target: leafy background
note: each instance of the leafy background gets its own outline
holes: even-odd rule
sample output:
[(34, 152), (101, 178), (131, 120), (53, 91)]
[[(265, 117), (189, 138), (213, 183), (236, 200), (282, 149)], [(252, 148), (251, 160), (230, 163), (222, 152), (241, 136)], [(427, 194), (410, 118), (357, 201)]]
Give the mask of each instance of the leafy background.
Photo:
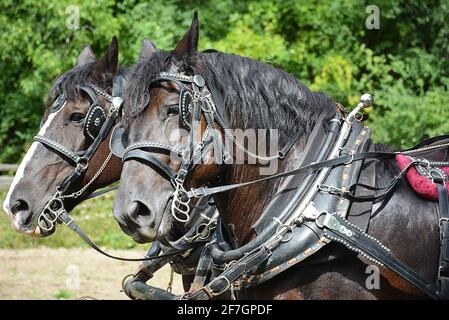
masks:
[[(0, 130), (0, 162), (16, 162), (20, 160), (37, 129), (49, 89), (57, 76), (72, 67), (84, 43), (90, 44), (99, 57), (105, 51), (112, 36), (117, 35), (120, 41), (120, 62), (126, 66), (135, 63), (142, 39), (147, 36), (161, 48), (171, 49), (189, 26), (193, 9), (199, 9), (201, 30), (200, 49), (213, 48), (250, 57), (277, 65), (293, 74), (314, 90), (323, 91), (348, 108), (356, 103), (361, 93), (368, 92), (374, 94), (376, 101), (368, 122), (373, 129), (376, 142), (388, 144), (395, 148), (410, 147), (424, 138), (449, 132), (449, 25), (449, 0), (352, 1), (348, 0), (329, 1), (268, 0), (248, 1), (212, 0), (207, 1), (179, 0), (152, 1), (130, 0), (121, 1), (107, 0), (40, 0), (3, 0), (0, 4)], [(368, 15), (365, 8), (374, 3), (380, 10), (380, 30), (368, 30), (365, 25)], [(71, 30), (66, 27), (67, 9), (71, 5), (78, 6), (80, 14), (80, 30)]]

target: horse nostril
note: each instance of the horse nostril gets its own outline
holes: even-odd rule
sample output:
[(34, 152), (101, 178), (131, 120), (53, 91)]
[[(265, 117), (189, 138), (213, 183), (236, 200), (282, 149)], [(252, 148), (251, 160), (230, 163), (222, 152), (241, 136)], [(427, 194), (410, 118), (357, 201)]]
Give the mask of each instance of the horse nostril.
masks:
[(13, 215), (14, 215), (21, 211), (26, 211), (30, 208), (29, 207), (26, 201), (22, 200), (23, 199), (18, 199), (11, 208), (11, 211)]
[(138, 202), (139, 206), (138, 214), (141, 216), (150, 216), (152, 215), (151, 211), (144, 203)]
[(137, 215), (139, 211), (139, 203), (134, 201), (128, 206), (126, 214), (129, 216), (133, 216), (133, 217), (137, 216)]
[(145, 225), (152, 225), (154, 221), (154, 215), (149, 207), (142, 202), (138, 201), (133, 201), (128, 207), (128, 208), (127, 212), (128, 216), (133, 217), (135, 221), (139, 221), (140, 222), (145, 221)]

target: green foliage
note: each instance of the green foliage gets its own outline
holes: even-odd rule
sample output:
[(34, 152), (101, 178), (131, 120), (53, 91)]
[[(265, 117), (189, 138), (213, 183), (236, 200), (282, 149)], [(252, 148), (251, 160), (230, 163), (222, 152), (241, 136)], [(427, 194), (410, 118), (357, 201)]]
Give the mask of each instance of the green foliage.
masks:
[(68, 290), (62, 289), (55, 294), (54, 295), (55, 298), (59, 300), (67, 300), (73, 297), (73, 293)]
[[(93, 1), (81, 0), (63, 0), (23, 1), (5, 0), (0, 5), (0, 91), (3, 95), (0, 116), (0, 162), (18, 161), (28, 146), (38, 127), (48, 91), (57, 75), (72, 67), (83, 44), (90, 43), (98, 57), (104, 51), (113, 35), (118, 35), (120, 42), (121, 63), (129, 65), (135, 63), (143, 37), (151, 38), (160, 48), (170, 49), (183, 34), (190, 22), (193, 9), (199, 8), (201, 29), (200, 47), (204, 49), (211, 48), (247, 56), (281, 66), (315, 90), (323, 91), (342, 104), (353, 106), (362, 92), (375, 93), (376, 103), (368, 124), (373, 127), (377, 141), (387, 143), (397, 148), (408, 146), (430, 135), (447, 133), (447, 102), (449, 79), (449, 29), (447, 21), (449, 14), (449, 0), (417, 1), (395, 1), (379, 0), (375, 3), (380, 9), (380, 30), (369, 30), (365, 27), (366, 7), (372, 3), (365, 0), (311, 1), (283, 0), (238, 1), (224, 0), (194, 1), (169, 0), (165, 1), (129, 0), (122, 1), (106, 0)], [(71, 30), (65, 25), (69, 14), (65, 11), (69, 5), (78, 6), (80, 14), (80, 30)]]

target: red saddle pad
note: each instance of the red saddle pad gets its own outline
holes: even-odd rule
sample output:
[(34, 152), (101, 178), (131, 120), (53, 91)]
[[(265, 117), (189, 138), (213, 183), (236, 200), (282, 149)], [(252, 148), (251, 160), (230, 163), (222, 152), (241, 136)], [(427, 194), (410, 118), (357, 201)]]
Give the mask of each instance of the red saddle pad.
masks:
[[(408, 181), (414, 191), (421, 196), (427, 199), (433, 200), (437, 200), (437, 189), (436, 185), (432, 181), (432, 180), (425, 176), (423, 176), (412, 166), (408, 171), (406, 175)], [(411, 163), (411, 159), (404, 155), (397, 155), (396, 158), (397, 163), (401, 170)], [(448, 174), (449, 174), (449, 167), (439, 167)], [(448, 185), (445, 187), (449, 190)]]

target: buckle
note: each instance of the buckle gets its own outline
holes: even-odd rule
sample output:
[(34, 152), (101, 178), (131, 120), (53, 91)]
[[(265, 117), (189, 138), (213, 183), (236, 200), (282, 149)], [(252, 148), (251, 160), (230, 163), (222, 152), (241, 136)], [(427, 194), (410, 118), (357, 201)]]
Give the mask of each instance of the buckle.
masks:
[(443, 217), (439, 219), (439, 225), (440, 229), (442, 227), (442, 223), (444, 222), (449, 223), (449, 217)]
[(183, 184), (188, 173), (188, 171), (184, 169), (180, 169), (177, 174), (176, 179), (175, 177), (175, 181), (181, 184), (181, 185)]
[(225, 280), (226, 284), (224, 288), (217, 292), (214, 292), (210, 286), (211, 282), (208, 286), (204, 287), (206, 293), (212, 297), (221, 295), (222, 294), (229, 290), (231, 286), (231, 283), (229, 279), (223, 276), (218, 276), (214, 281), (214, 282), (218, 282), (222, 280)]
[(321, 183), (318, 187), (319, 191), (325, 192), (330, 194), (335, 195), (342, 197), (346, 196), (348, 193), (348, 191), (344, 191), (344, 190), (333, 186), (322, 184)]
[[(437, 169), (435, 168), (431, 168), (428, 173), (429, 178), (431, 179), (433, 184), (440, 183), (440, 182), (444, 185), (442, 186), (446, 186), (446, 182), (444, 174)], [(435, 176), (431, 173), (435, 173), (438, 175), (436, 176)]]
[(81, 161), (77, 163), (76, 168), (77, 169), (75, 169), (77, 173), (82, 173), (88, 168), (89, 164), (88, 162)]
[(205, 195), (206, 193), (206, 189), (205, 187), (201, 187), (199, 188), (195, 188), (197, 189), (191, 188), (191, 192), (190, 192), (192, 197), (197, 197), (197, 198)]

